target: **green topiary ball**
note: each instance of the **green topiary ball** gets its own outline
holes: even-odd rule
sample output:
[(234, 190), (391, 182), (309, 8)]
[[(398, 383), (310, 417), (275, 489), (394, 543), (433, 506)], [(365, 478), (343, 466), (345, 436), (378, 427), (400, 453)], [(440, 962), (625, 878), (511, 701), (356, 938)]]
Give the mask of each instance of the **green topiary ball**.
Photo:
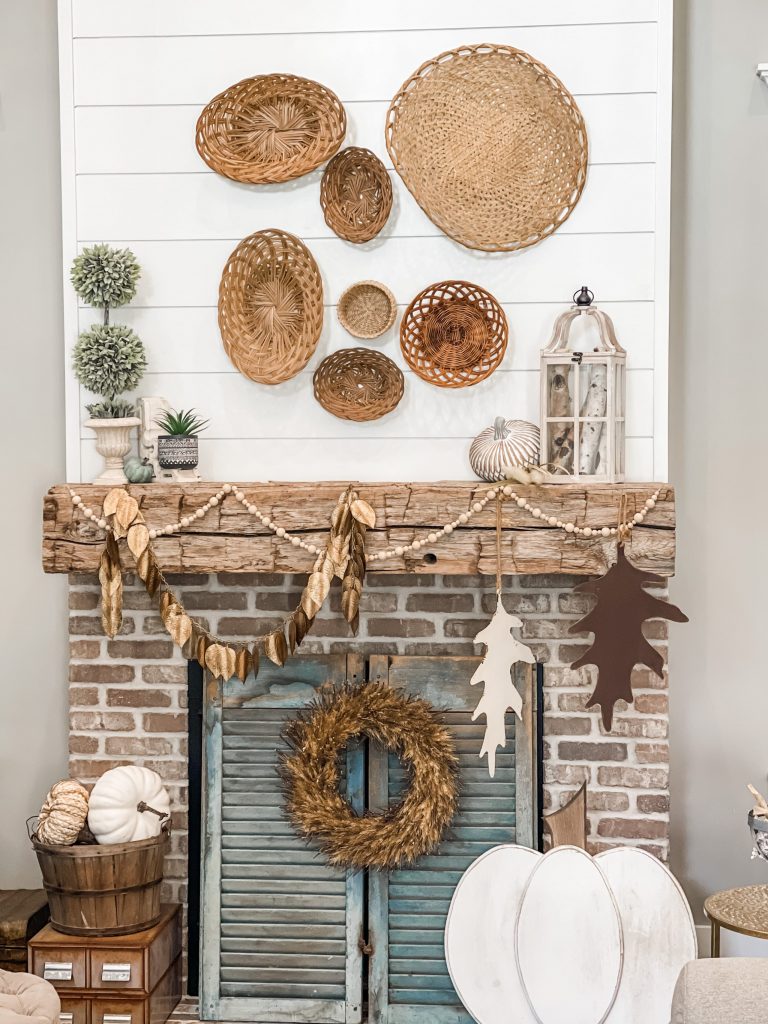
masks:
[(80, 334), (73, 353), (73, 368), (78, 381), (89, 391), (112, 399), (123, 392), (133, 390), (142, 378), (147, 362), (143, 344), (137, 335), (127, 326), (116, 324), (109, 325), (97, 324)]
[(136, 294), (136, 283), (140, 275), (140, 267), (131, 249), (116, 249), (104, 244), (98, 244), (84, 250), (73, 262), (71, 270), (71, 280), (77, 294), (88, 304), (98, 308), (119, 306), (128, 303)]

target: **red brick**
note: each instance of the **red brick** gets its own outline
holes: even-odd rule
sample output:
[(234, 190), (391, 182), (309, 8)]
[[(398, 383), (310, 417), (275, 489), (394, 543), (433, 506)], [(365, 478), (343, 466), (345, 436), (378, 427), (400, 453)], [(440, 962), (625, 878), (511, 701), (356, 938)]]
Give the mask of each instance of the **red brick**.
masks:
[(632, 673), (631, 680), (633, 690), (644, 689), (662, 690), (668, 688), (668, 682), (666, 669), (662, 677), (657, 676), (648, 669), (640, 668), (635, 668)]
[(352, 637), (353, 635), (349, 625), (342, 616), (337, 616), (333, 618), (329, 617), (318, 617), (315, 621), (312, 632), (312, 634), (315, 638), (328, 637)]
[(585, 781), (589, 783), (592, 776), (590, 767), (583, 765), (549, 763), (544, 765), (544, 782), (548, 784), (571, 785), (579, 786)]
[(263, 617), (233, 617), (227, 616), (219, 619), (217, 631), (223, 637), (242, 637), (251, 638), (280, 627), (283, 622), (283, 616)]
[(98, 704), (99, 700), (99, 689), (96, 687), (91, 687), (69, 686), (69, 700), (70, 706), (78, 707), (79, 706), (90, 706)]
[(252, 573), (248, 572), (238, 573), (224, 572), (217, 574), (218, 583), (227, 587), (239, 587), (243, 589), (249, 589), (271, 587), (282, 587), (286, 585), (302, 588), (306, 582), (306, 577), (298, 574), (266, 573)]
[(644, 622), (642, 628), (643, 635), (648, 639), (659, 640), (668, 640), (668, 624), (666, 620), (660, 619), (652, 619)]
[(89, 736), (83, 736), (70, 733), (68, 750), (71, 754), (92, 754), (98, 751), (99, 742), (97, 737)]
[(83, 573), (68, 573), (68, 579), (69, 585), (72, 587), (82, 586), (99, 587), (99, 581), (96, 573), (91, 574)]
[(99, 683), (117, 683), (128, 682), (134, 679), (135, 673), (134, 667), (130, 665), (105, 665), (98, 663), (79, 664), (75, 663), (70, 665), (69, 672), (69, 681), (74, 682)]
[(594, 597), (584, 594), (579, 594), (572, 592), (561, 594), (558, 595), (558, 610), (565, 615), (574, 615), (583, 616), (592, 608), (595, 602)]
[(69, 759), (69, 769), (70, 777), (75, 778), (83, 782), (93, 782), (107, 771), (133, 761), (123, 759), (102, 759), (90, 758), (86, 760)]
[(69, 645), (70, 659), (72, 660), (97, 658), (100, 654), (101, 650), (101, 643), (97, 640), (71, 640)]
[(598, 823), (597, 831), (599, 836), (614, 838), (639, 839), (662, 839), (668, 836), (669, 826), (667, 821), (647, 818), (643, 819), (613, 818), (602, 818)]
[(641, 768), (610, 766), (598, 767), (598, 784), (602, 786), (614, 786), (626, 788), (666, 789), (668, 785), (668, 770), (661, 768)]
[(180, 587), (207, 586), (210, 582), (210, 576), (206, 573), (167, 573), (166, 579), (170, 585)]
[(636, 712), (643, 714), (652, 714), (663, 715), (668, 713), (668, 697), (666, 693), (640, 693), (635, 695), (634, 706)]
[[(594, 688), (594, 679), (592, 670), (586, 667), (576, 670), (555, 666), (548, 666), (544, 674), (544, 687), (587, 687)], [(589, 696), (585, 694), (584, 699), (587, 700)], [(535, 645), (531, 644), (532, 650)]]
[(94, 610), (99, 606), (100, 600), (100, 595), (98, 591), (88, 591), (84, 590), (80, 591), (70, 589), (68, 605), (70, 610)]
[(669, 812), (670, 806), (669, 796), (658, 794), (639, 794), (637, 798), (637, 807), (640, 812), (648, 814), (665, 814)]
[(660, 743), (637, 743), (635, 747), (635, 757), (638, 762), (644, 764), (664, 764), (669, 762), (669, 748), (668, 744)]
[(487, 618), (475, 618), (469, 619), (463, 618), (461, 619), (446, 619), (443, 623), (443, 632), (446, 637), (467, 638), (474, 638), (488, 623)]
[(173, 753), (173, 742), (168, 739), (156, 736), (150, 737), (136, 737), (118, 736), (105, 738), (105, 752), (109, 755), (132, 757), (143, 757), (168, 755)]
[(133, 714), (122, 712), (107, 712), (95, 711), (85, 712), (75, 711), (70, 714), (70, 726), (73, 731), (104, 731), (117, 732), (134, 731), (136, 723)]
[(469, 593), (449, 593), (439, 592), (433, 593), (416, 591), (406, 596), (406, 611), (423, 612), (446, 613), (453, 614), (472, 611), (474, 607), (474, 596)]
[(587, 807), (589, 811), (600, 811), (621, 812), (629, 810), (629, 796), (625, 793), (609, 791), (592, 790), (587, 790)]
[(107, 649), (110, 656), (116, 658), (147, 660), (168, 658), (172, 656), (174, 649), (173, 641), (151, 640), (114, 640), (108, 642)]
[(419, 641), (410, 643), (406, 642), (403, 648), (403, 653), (407, 655), (426, 656), (444, 656), (477, 655), (477, 648), (470, 644), (461, 643), (429, 642)]
[(410, 589), (417, 588), (431, 588), (435, 586), (436, 577), (432, 574), (404, 574), (376, 572), (370, 574), (366, 577), (365, 586), (377, 589), (381, 588), (406, 587)]
[[(503, 592), (503, 604), (506, 610), (513, 614), (544, 614), (550, 611), (550, 598), (548, 594), (524, 593), (515, 593)], [(481, 602), (481, 610), (490, 616), (496, 609), (496, 592), (482, 593)]]
[(654, 739), (666, 738), (668, 731), (667, 721), (661, 719), (629, 717), (620, 717), (614, 716), (610, 733), (606, 732), (600, 722), (600, 730), (603, 735), (613, 735), (634, 738), (640, 737)]
[(537, 618), (528, 618), (523, 621), (522, 635), (524, 639), (541, 639), (546, 640), (563, 638), (568, 636), (568, 629), (571, 624), (568, 620), (560, 618), (551, 619)]
[[(398, 599), (395, 593), (364, 590), (360, 602), (360, 612), (387, 613), (397, 611)], [(328, 606), (331, 611), (337, 613), (341, 611), (341, 592), (336, 588), (331, 592)]]
[(172, 702), (170, 694), (165, 691), (142, 688), (138, 689), (123, 688), (115, 690), (111, 689), (107, 691), (106, 703), (110, 706), (117, 706), (141, 708), (162, 707), (169, 707)]
[(370, 637), (383, 636), (411, 638), (418, 637), (428, 637), (435, 634), (435, 624), (428, 620), (413, 618), (391, 617), (393, 618), (372, 618), (368, 624), (368, 633)]
[[(69, 617), (69, 632), (72, 635), (87, 636), (103, 636), (104, 632), (100, 616), (86, 616), (77, 615)], [(133, 633), (135, 629), (135, 624), (133, 619), (129, 617), (124, 617), (119, 631), (119, 635), (127, 635)]]
[(182, 713), (175, 714), (167, 713), (148, 713), (143, 716), (143, 726), (146, 732), (153, 733), (187, 732), (187, 715)]
[(558, 660), (565, 665), (570, 665), (575, 661), (581, 658), (588, 650), (590, 645), (587, 643), (580, 643), (575, 642), (567, 644), (560, 644), (558, 648)]
[(188, 682), (188, 672), (186, 663), (182, 664), (176, 664), (143, 666), (141, 672), (142, 680), (146, 683), (154, 685), (160, 684), (177, 683), (183, 684)]
[(301, 590), (279, 591), (257, 590), (254, 596), (255, 608), (262, 611), (283, 612), (291, 612), (298, 606), (301, 596)]
[(558, 746), (558, 755), (561, 760), (568, 761), (625, 761), (627, 757), (627, 745), (623, 743), (607, 742), (561, 741)]
[(570, 590), (578, 583), (580, 583), (592, 577), (577, 577), (567, 574), (534, 574), (518, 576), (519, 583), (522, 588), (538, 590), (539, 589), (561, 589)]
[(558, 735), (565, 736), (582, 736), (591, 733), (592, 723), (591, 717), (568, 717), (553, 715), (551, 716), (547, 715), (544, 721), (544, 734), (552, 736)]
[(125, 609), (136, 610), (148, 610), (156, 608), (156, 602), (144, 589), (138, 590), (124, 590), (123, 601), (123, 605)]
[(558, 696), (558, 705), (559, 710), (569, 712), (582, 712), (586, 710), (586, 703), (591, 698), (588, 692), (581, 691), (574, 693), (560, 693)]
[(182, 593), (182, 600), (187, 611), (208, 610), (245, 610), (247, 606), (247, 594), (243, 591), (228, 591), (224, 592), (204, 590), (186, 592)]

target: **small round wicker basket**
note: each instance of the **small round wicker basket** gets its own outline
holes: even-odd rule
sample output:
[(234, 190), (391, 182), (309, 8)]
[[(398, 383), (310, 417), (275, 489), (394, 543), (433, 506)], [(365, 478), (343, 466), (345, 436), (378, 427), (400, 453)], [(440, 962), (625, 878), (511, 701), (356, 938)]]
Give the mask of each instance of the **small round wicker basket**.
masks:
[(401, 349), (411, 369), (425, 381), (446, 388), (457, 388), (475, 385), (490, 376), (502, 361), (508, 341), (508, 325), (503, 309), (491, 294), (479, 286), (463, 281), (445, 281), (430, 286), (417, 295), (406, 310), (400, 325)]
[(362, 339), (373, 339), (383, 334), (394, 322), (397, 311), (396, 299), (392, 292), (384, 285), (377, 281), (365, 280), (354, 284), (345, 290), (341, 296), (337, 308), (337, 315), (342, 326), (353, 336)]
[(320, 200), (326, 223), (339, 237), (354, 243), (363, 243), (371, 240), (382, 230), (392, 209), (393, 199), (391, 180), (384, 164), (371, 150), (358, 147), (350, 147), (337, 154), (329, 163), (324, 172), (321, 183)]
[(340, 418), (359, 422), (376, 420), (390, 412), (399, 404), (404, 392), (404, 375), (388, 356), (368, 349), (358, 347), (338, 350), (323, 360), (313, 376), (314, 393), (317, 400), (328, 412)]
[(339, 149), (346, 131), (346, 114), (338, 97), (329, 89), (314, 81), (289, 74), (267, 74), (245, 79), (229, 87), (209, 102), (199, 116), (196, 128), (196, 146), (201, 157), (214, 171), (237, 181), (254, 184), (279, 183), (294, 179), (317, 168)]
[(221, 278), (218, 307), (220, 332), (227, 355), (242, 374), (259, 383), (277, 384), (292, 378), (307, 364), (317, 345), (322, 328), (324, 311), (322, 281), (313, 256), (300, 239), (280, 229), (268, 229), (251, 234), (241, 242), (229, 257)]

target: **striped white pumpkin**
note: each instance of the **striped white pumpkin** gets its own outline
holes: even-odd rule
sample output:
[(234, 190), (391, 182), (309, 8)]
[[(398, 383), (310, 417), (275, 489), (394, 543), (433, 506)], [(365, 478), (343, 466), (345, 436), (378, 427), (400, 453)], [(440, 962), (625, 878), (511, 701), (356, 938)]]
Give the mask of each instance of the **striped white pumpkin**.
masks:
[(512, 419), (508, 420), (500, 416), (495, 419), (494, 424), (481, 432), (471, 444), (469, 456), (471, 466), (476, 475), (487, 482), (495, 482), (503, 478), (503, 469), (507, 466), (524, 466), (539, 465), (540, 433), (538, 426), (526, 421)]

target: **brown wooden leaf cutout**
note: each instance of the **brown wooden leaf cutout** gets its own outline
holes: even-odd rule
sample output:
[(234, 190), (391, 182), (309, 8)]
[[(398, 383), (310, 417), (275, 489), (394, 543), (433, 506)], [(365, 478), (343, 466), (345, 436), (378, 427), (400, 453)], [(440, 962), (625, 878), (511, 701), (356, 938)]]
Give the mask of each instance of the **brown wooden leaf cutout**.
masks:
[(643, 586), (666, 583), (663, 577), (637, 568), (627, 560), (623, 547), (619, 545), (616, 563), (598, 580), (585, 582), (575, 587), (573, 592), (594, 594), (598, 597), (595, 607), (569, 629), (570, 633), (594, 632), (594, 639), (586, 653), (571, 664), (574, 669), (590, 664), (597, 666), (598, 674), (597, 685), (586, 706), (600, 705), (603, 724), (606, 730), (611, 730), (614, 706), (620, 698), (632, 704), (631, 674), (635, 664), (644, 664), (661, 678), (663, 671), (663, 659), (642, 634), (642, 624), (647, 619), (658, 618), (687, 623), (688, 617), (675, 605), (648, 594)]

